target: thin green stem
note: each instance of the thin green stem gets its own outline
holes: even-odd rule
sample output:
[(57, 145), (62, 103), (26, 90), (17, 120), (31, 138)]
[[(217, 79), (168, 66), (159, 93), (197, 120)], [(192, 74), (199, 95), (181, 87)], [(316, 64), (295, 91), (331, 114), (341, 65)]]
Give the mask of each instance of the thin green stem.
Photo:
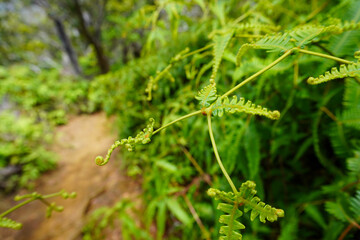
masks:
[(231, 94), (238, 89), (247, 83), (251, 81), (271, 68), (276, 65), (290, 55), (293, 51), (293, 49), (291, 49), (287, 51), (280, 57), (266, 67), (262, 69), (248, 78), (244, 80), (244, 81), (237, 85), (221, 96), (221, 99)]
[(162, 130), (175, 123), (190, 117), (197, 115), (202, 113), (202, 110), (200, 110), (195, 112), (194, 112), (181, 117), (167, 124), (166, 124), (158, 129), (154, 131), (152, 135), (154, 135)]
[(238, 192), (234, 184), (228, 174), (220, 158), (217, 148), (215, 140), (213, 134), (211, 120), (211, 114), (207, 114), (207, 118), (208, 122), (209, 133), (211, 141), (214, 151), (216, 159), (224, 175), (232, 189), (235, 194)]
[(183, 59), (195, 54), (201, 52), (210, 48), (213, 47), (214, 44), (210, 44), (204, 47), (193, 51), (182, 56), (181, 59)]
[(36, 200), (36, 198), (33, 198), (29, 199), (9, 209), (1, 214), (0, 213), (0, 218), (1, 218), (12, 212), (25, 205), (35, 200)]
[(346, 64), (350, 64), (354, 62), (350, 61), (336, 57), (326, 54), (324, 54), (320, 53), (307, 50), (302, 49), (298, 49), (299, 52), (307, 54), (316, 56), (329, 59), (334, 60), (338, 62), (344, 63)]
[(31, 202), (39, 199), (42, 200), (44, 199), (53, 197), (61, 195), (63, 192), (64, 191), (59, 191), (61, 192), (46, 195), (42, 196), (33, 196), (29, 199), (20, 203), (17, 205), (0, 214), (0, 218), (1, 218), (16, 210), (25, 205)]

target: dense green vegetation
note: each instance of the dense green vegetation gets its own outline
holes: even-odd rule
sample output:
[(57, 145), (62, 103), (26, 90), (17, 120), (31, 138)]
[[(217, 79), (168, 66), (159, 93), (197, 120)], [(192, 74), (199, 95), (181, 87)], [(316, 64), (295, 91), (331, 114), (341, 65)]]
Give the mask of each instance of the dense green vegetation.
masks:
[[(52, 20), (72, 16), (62, 23), (79, 33), (68, 37), (74, 50), (61, 52), (70, 59), (73, 76), (66, 75), (35, 56), (48, 55), (59, 62), (61, 57), (50, 43), (42, 42), (42, 48), (30, 48), (15, 41), (21, 29), (12, 30), (14, 16), (2, 11), (0, 34), (7, 37), (6, 43), (0, 49), (6, 57), (0, 60), (0, 97), (10, 105), (2, 114), (0, 130), (0, 166), (17, 165), (23, 167), (22, 175), (16, 175), (21, 186), (52, 166), (53, 162), (44, 148), (45, 135), (53, 125), (66, 123), (66, 115), (72, 113), (101, 111), (117, 116), (120, 140), (114, 143), (109, 152), (121, 145), (122, 164), (130, 176), (142, 178), (144, 213), (140, 214), (141, 224), (125, 215), (134, 207), (124, 198), (115, 205), (97, 210), (84, 228), (84, 239), (101, 239), (107, 227), (121, 227), (124, 239), (215, 239), (241, 239), (289, 239), (358, 239), (360, 234), (360, 75), (359, 51), (360, 47), (360, 2), (355, 0), (323, 1), (319, 0), (297, 1), (288, 0), (208, 1), (197, 0), (147, 1), (121, 1), (109, 0), (96, 3), (89, 1), (64, 1), (59, 7), (51, 2), (36, 1), (46, 12)], [(33, 27), (21, 25), (26, 37), (39, 44), (33, 37), (36, 32)], [(102, 166), (110, 159), (98, 157), (96, 162)], [(55, 47), (61, 48), (62, 39)], [(55, 39), (56, 32), (48, 34)], [(264, 224), (265, 220), (278, 222)], [(43, 29), (50, 28), (47, 21)], [(81, 11), (89, 16), (87, 21)], [(145, 126), (144, 132), (136, 135)], [(248, 100), (260, 105), (252, 105)]]

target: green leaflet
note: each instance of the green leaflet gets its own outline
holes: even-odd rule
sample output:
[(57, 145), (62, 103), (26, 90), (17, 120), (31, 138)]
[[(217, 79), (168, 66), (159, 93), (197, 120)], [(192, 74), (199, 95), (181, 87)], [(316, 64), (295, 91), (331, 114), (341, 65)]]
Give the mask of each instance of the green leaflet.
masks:
[(228, 43), (233, 35), (234, 30), (231, 30), (231, 31), (223, 35), (218, 35), (218, 34), (214, 36), (214, 50), (213, 55), (214, 53), (213, 70), (210, 79), (215, 79), (218, 69), (224, 53), (226, 47)]
[(224, 239), (242, 240), (242, 235), (235, 230), (240, 230), (246, 227), (236, 219), (242, 216), (243, 214), (239, 207), (244, 205), (244, 212), (247, 212), (251, 210), (251, 216), (250, 218), (252, 222), (258, 215), (260, 220), (260, 221), (265, 223), (267, 220), (271, 222), (276, 221), (280, 217), (284, 216), (284, 210), (274, 208), (260, 201), (260, 199), (256, 196), (255, 183), (251, 181), (247, 181), (240, 186), (240, 191), (236, 193), (228, 192), (224, 192), (217, 189), (211, 188), (207, 192), (209, 196), (222, 201), (222, 203), (219, 203), (217, 209), (218, 209), (228, 214), (224, 215), (221, 215), (219, 221), (221, 223), (225, 225), (220, 228), (220, 234), (226, 235), (219, 237), (220, 240)]
[(13, 229), (18, 230), (22, 228), (22, 224), (11, 219), (5, 217), (1, 217), (0, 220), (0, 227), (5, 228), (9, 228)]
[(130, 136), (126, 139), (122, 139), (115, 142), (110, 148), (105, 158), (105, 159), (101, 156), (97, 156), (95, 160), (96, 164), (100, 166), (102, 166), (106, 164), (109, 160), (113, 151), (118, 147), (124, 144), (128, 151), (133, 151), (136, 145), (141, 144), (146, 144), (150, 142), (153, 131), (154, 123), (155, 125), (155, 121), (152, 117), (149, 120), (150, 123), (141, 132), (137, 134), (135, 138), (134, 138)]
[(331, 72), (327, 71), (324, 75), (320, 75), (318, 78), (310, 77), (307, 81), (308, 83), (313, 85), (323, 83), (331, 80), (348, 77), (360, 77), (360, 64), (358, 61), (357, 63), (347, 64), (348, 65), (344, 64), (341, 65), (339, 70), (335, 67), (331, 68)]
[(203, 107), (209, 107), (211, 103), (215, 100), (216, 100), (217, 96), (216, 94), (217, 92), (215, 83), (212, 83), (202, 88), (195, 97), (196, 99), (200, 101), (200, 105)]
[(288, 33), (278, 33), (280, 34), (272, 35), (267, 35), (264, 37), (255, 42), (248, 44), (250, 43), (243, 44), (240, 48), (237, 54), (236, 58), (236, 62), (237, 66), (239, 66), (241, 61), (241, 57), (244, 55), (247, 50), (252, 48), (257, 49), (265, 49), (269, 51), (270, 52), (281, 51), (285, 51), (292, 48), (293, 44), (290, 42), (290, 38)]
[(269, 118), (273, 120), (279, 119), (280, 115), (280, 112), (276, 110), (274, 111), (270, 111), (266, 108), (261, 107), (263, 106), (253, 104), (249, 99), (246, 103), (244, 98), (240, 98), (238, 102), (237, 96), (233, 95), (231, 102), (228, 97), (224, 97), (223, 99), (219, 98), (217, 100), (215, 103), (211, 108), (211, 113), (212, 111), (213, 116), (217, 116), (222, 117), (225, 111), (226, 112), (232, 113), (239, 112), (244, 112), (250, 114), (264, 116)]

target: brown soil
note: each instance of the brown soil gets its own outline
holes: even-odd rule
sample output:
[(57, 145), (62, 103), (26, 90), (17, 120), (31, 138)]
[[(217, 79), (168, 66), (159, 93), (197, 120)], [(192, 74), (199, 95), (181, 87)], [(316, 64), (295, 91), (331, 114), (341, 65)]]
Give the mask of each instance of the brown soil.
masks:
[[(77, 198), (64, 200), (60, 197), (48, 200), (54, 202), (65, 207), (62, 213), (54, 212), (50, 219), (45, 219), (46, 206), (37, 201), (27, 205), (7, 216), (24, 224), (22, 230), (0, 229), (0, 239), (5, 240), (72, 240), (81, 239), (81, 230), (86, 220), (86, 216), (95, 208), (106, 205), (110, 206), (122, 198), (126, 197), (138, 202), (140, 191), (140, 184), (128, 177), (119, 170), (119, 162), (113, 159), (106, 165), (102, 167), (97, 166), (94, 160), (97, 155), (104, 156), (115, 139), (115, 135), (116, 131), (110, 127), (113, 120), (107, 118), (103, 113), (79, 116), (72, 118), (67, 125), (59, 127), (56, 132), (57, 139), (53, 149), (59, 156), (58, 168), (42, 176), (36, 183), (35, 190), (40, 193), (45, 194), (57, 192), (63, 189), (68, 192), (77, 191)], [(6, 208), (16, 204), (16, 202), (8, 200), (1, 200), (2, 208)], [(114, 232), (106, 239), (120, 239), (118, 232)], [(21, 191), (17, 194), (23, 194), (27, 191)]]

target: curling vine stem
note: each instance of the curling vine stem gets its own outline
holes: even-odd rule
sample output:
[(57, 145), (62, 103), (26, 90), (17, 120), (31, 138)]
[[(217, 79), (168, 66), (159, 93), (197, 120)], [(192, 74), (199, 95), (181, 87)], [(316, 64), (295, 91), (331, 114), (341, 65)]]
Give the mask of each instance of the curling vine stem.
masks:
[(238, 193), (238, 192), (234, 184), (228, 174), (220, 158), (217, 148), (215, 140), (213, 134), (211, 120), (211, 113), (208, 113), (207, 116), (209, 132), (210, 137), (216, 159), (224, 175), (232, 189), (235, 194)]

